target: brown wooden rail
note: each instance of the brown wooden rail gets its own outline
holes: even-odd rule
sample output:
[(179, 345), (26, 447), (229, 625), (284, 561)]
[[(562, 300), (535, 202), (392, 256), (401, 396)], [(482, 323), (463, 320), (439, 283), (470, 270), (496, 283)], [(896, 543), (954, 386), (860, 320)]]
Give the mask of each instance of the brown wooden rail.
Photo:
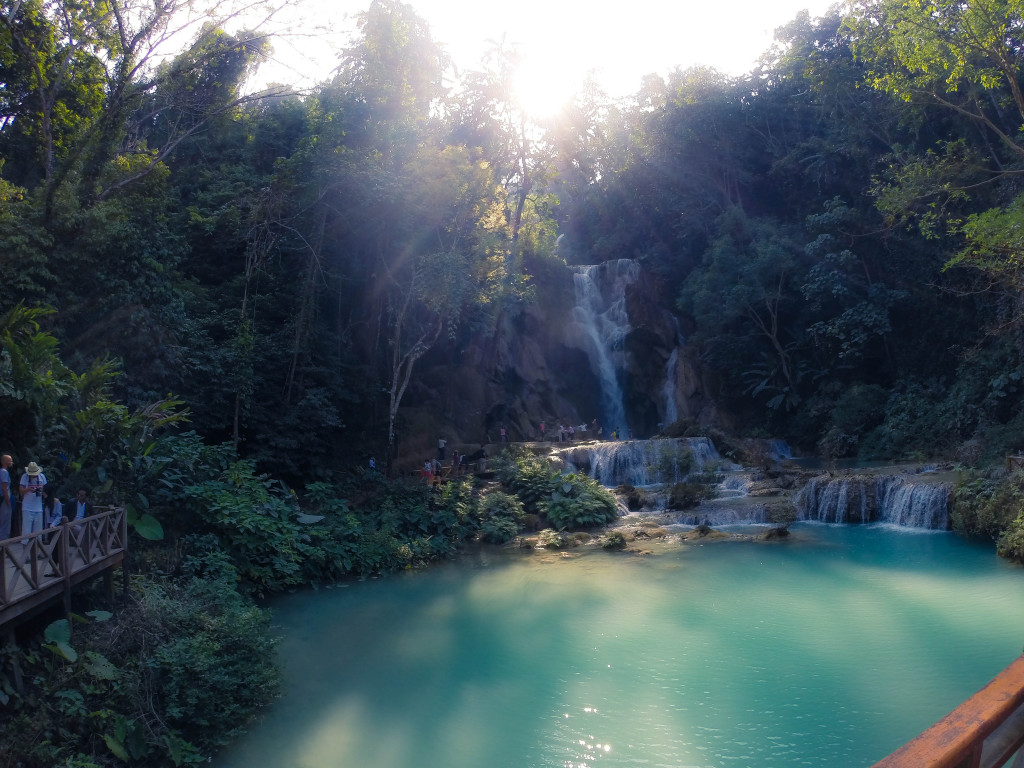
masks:
[[(1013, 662), (982, 689), (929, 729), (876, 764), (873, 768), (1000, 768), (1006, 765), (1024, 745), (1024, 654)], [(1024, 756), (1020, 755), (1013, 762), (1013, 768), (1024, 766)]]
[(73, 587), (115, 567), (123, 561), (127, 547), (127, 517), (124, 508), (115, 508), (52, 528), (0, 542), (0, 628), (52, 602), (63, 600), (66, 612), (70, 610), (70, 598)]

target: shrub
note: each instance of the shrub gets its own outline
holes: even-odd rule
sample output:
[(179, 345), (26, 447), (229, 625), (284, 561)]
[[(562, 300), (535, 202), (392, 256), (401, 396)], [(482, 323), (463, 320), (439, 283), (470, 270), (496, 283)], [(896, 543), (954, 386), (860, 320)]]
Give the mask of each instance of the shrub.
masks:
[(692, 483), (677, 483), (672, 485), (669, 496), (668, 503), (669, 508), (677, 510), (688, 509), (697, 506), (702, 500), (714, 497), (714, 490), (705, 485)]
[(543, 513), (551, 525), (560, 529), (569, 529), (593, 527), (609, 523), (618, 517), (618, 507), (614, 496), (594, 479), (582, 474), (571, 474), (558, 477), (555, 493), (541, 505)]
[(256, 474), (251, 461), (238, 461), (216, 476), (186, 490), (186, 497), (198, 512), (201, 525), (218, 535), (242, 577), (259, 594), (303, 583), (301, 564), (311, 551), (294, 517), (298, 510), (293, 501), (278, 491), (273, 482)]
[(960, 536), (977, 537), (999, 540), (1003, 533), (1024, 510), (1024, 472), (1007, 473), (1001, 469), (988, 473), (972, 472), (965, 475), (954, 491), (951, 518), (953, 528)]
[(1024, 563), (1024, 514), (1022, 514), (1003, 532), (997, 543), (997, 553), (1001, 556), (1018, 563)]
[(544, 548), (550, 548), (559, 549), (568, 546), (571, 542), (568, 536), (563, 532), (548, 528), (539, 532), (538, 537), (538, 545)]
[(622, 550), (626, 548), (627, 544), (626, 538), (621, 531), (610, 531), (603, 539), (601, 545), (603, 549), (610, 550)]
[[(25, 648), (20, 657), (28, 687), (23, 695), (12, 692), (5, 708), (5, 728), (0, 730), (0, 755), (18, 756), (17, 764), (27, 766), (147, 765), (156, 767), (200, 764), (204, 758), (242, 732), (257, 709), (270, 702), (277, 693), (279, 681), (268, 614), (245, 600), (236, 590), (231, 566), (209, 541), (195, 541), (196, 555), (185, 555), (181, 570), (203, 575), (176, 580), (134, 577), (130, 600), (114, 619), (79, 624), (73, 635), (59, 632), (63, 620), (47, 628), (48, 645)], [(97, 620), (102, 612), (89, 612)]]
[(512, 539), (519, 531), (525, 516), (523, 505), (517, 498), (501, 491), (491, 491), (483, 499), (480, 504), (480, 533), (483, 540), (492, 543), (504, 543)]

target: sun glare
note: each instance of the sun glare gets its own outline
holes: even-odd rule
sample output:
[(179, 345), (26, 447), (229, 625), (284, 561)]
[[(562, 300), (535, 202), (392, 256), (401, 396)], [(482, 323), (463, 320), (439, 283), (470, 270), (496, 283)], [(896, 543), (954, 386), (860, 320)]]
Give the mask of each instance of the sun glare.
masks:
[(555, 58), (528, 57), (521, 63), (516, 74), (515, 93), (521, 107), (531, 118), (544, 118), (557, 114), (564, 106), (570, 102), (580, 86), (583, 78), (571, 67)]

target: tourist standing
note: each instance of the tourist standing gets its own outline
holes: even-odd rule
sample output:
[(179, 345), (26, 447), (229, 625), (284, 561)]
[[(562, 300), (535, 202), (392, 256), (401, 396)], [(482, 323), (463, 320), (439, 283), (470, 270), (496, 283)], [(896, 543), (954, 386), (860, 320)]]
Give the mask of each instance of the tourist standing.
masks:
[(446, 439), (442, 437), (438, 441), (438, 458), (441, 462), (445, 459)]
[(43, 529), (43, 487), (47, 484), (47, 480), (40, 467), (34, 462), (29, 462), (20, 481), (21, 507), (21, 535), (26, 535)]
[(0, 541), (11, 538), (11, 526), (13, 510), (13, 505), (10, 490), (10, 476), (9, 469), (13, 463), (12, 457), (8, 454), (3, 454), (0, 458)]
[(542, 443), (545, 439), (545, 423), (542, 419), (539, 426), (540, 434), (540, 440)]
[(503, 425), (500, 429), (500, 435), (501, 443), (507, 443), (508, 439), (506, 427)]

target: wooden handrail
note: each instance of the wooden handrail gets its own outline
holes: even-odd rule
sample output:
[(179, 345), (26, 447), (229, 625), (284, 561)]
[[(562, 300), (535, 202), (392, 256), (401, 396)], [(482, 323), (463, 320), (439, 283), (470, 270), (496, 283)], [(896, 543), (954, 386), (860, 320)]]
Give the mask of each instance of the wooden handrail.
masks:
[(69, 607), (72, 587), (81, 582), (120, 563), (127, 549), (127, 516), (124, 508), (112, 508), (106, 511), (40, 531), (0, 541), (0, 625), (16, 620), (39, 607), (61, 597)]
[(876, 764), (873, 768), (999, 768), (1005, 765), (1024, 744), (1024, 655), (1021, 655), (978, 692), (933, 726)]

